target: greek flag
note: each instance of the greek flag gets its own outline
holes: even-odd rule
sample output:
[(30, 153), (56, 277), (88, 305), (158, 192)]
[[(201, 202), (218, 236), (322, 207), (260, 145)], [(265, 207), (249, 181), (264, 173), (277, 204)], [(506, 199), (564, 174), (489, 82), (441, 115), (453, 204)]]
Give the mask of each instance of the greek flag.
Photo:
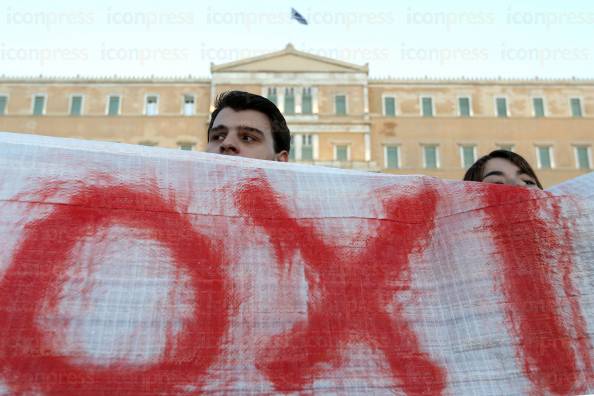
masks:
[(307, 25), (308, 25), (308, 23), (306, 19), (296, 10), (293, 8), (291, 8), (291, 19), (293, 19), (297, 20), (300, 24)]

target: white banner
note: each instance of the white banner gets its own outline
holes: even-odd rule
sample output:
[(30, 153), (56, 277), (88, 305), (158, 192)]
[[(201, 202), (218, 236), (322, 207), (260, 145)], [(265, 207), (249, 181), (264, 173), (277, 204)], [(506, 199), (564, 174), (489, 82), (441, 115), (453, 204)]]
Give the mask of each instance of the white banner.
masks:
[(418, 176), (375, 174), (146, 147), (1, 133), (0, 144), (0, 390), (7, 394), (75, 395), (237, 394), (273, 394), (277, 393), (451, 395), (574, 394), (594, 392), (592, 337), (594, 322), (594, 176), (590, 174), (545, 191), (480, 183), (468, 183)]

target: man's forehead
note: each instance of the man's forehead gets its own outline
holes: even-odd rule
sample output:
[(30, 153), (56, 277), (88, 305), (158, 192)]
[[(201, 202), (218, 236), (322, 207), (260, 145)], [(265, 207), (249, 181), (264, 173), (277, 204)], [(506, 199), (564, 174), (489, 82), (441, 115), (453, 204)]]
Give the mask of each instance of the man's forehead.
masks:
[(213, 128), (220, 126), (233, 127), (239, 127), (241, 126), (254, 128), (264, 132), (267, 131), (271, 131), (271, 123), (267, 116), (263, 113), (256, 110), (248, 109), (250, 110), (235, 110), (229, 107), (224, 107), (217, 115), (213, 123)]

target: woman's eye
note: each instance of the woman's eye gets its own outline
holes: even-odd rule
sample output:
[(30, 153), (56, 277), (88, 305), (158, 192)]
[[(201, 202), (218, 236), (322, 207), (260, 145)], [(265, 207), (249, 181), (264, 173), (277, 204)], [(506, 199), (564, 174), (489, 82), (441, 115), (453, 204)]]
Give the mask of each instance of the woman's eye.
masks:
[(536, 185), (536, 183), (534, 181), (530, 180), (524, 180), (525, 184), (530, 185)]

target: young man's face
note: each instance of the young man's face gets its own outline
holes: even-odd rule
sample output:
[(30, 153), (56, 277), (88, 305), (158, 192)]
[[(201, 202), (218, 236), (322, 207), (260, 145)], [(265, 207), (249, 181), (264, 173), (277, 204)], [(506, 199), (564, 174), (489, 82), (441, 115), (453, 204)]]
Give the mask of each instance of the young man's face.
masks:
[(272, 134), (271, 124), (267, 116), (259, 111), (251, 110), (244, 110), (236, 111), (229, 107), (224, 107), (217, 115), (209, 132), (208, 139), (207, 152), (228, 155), (233, 155), (257, 159), (281, 161), (284, 162), (288, 161), (288, 154), (285, 150), (275, 154), (274, 147), (274, 142)]

